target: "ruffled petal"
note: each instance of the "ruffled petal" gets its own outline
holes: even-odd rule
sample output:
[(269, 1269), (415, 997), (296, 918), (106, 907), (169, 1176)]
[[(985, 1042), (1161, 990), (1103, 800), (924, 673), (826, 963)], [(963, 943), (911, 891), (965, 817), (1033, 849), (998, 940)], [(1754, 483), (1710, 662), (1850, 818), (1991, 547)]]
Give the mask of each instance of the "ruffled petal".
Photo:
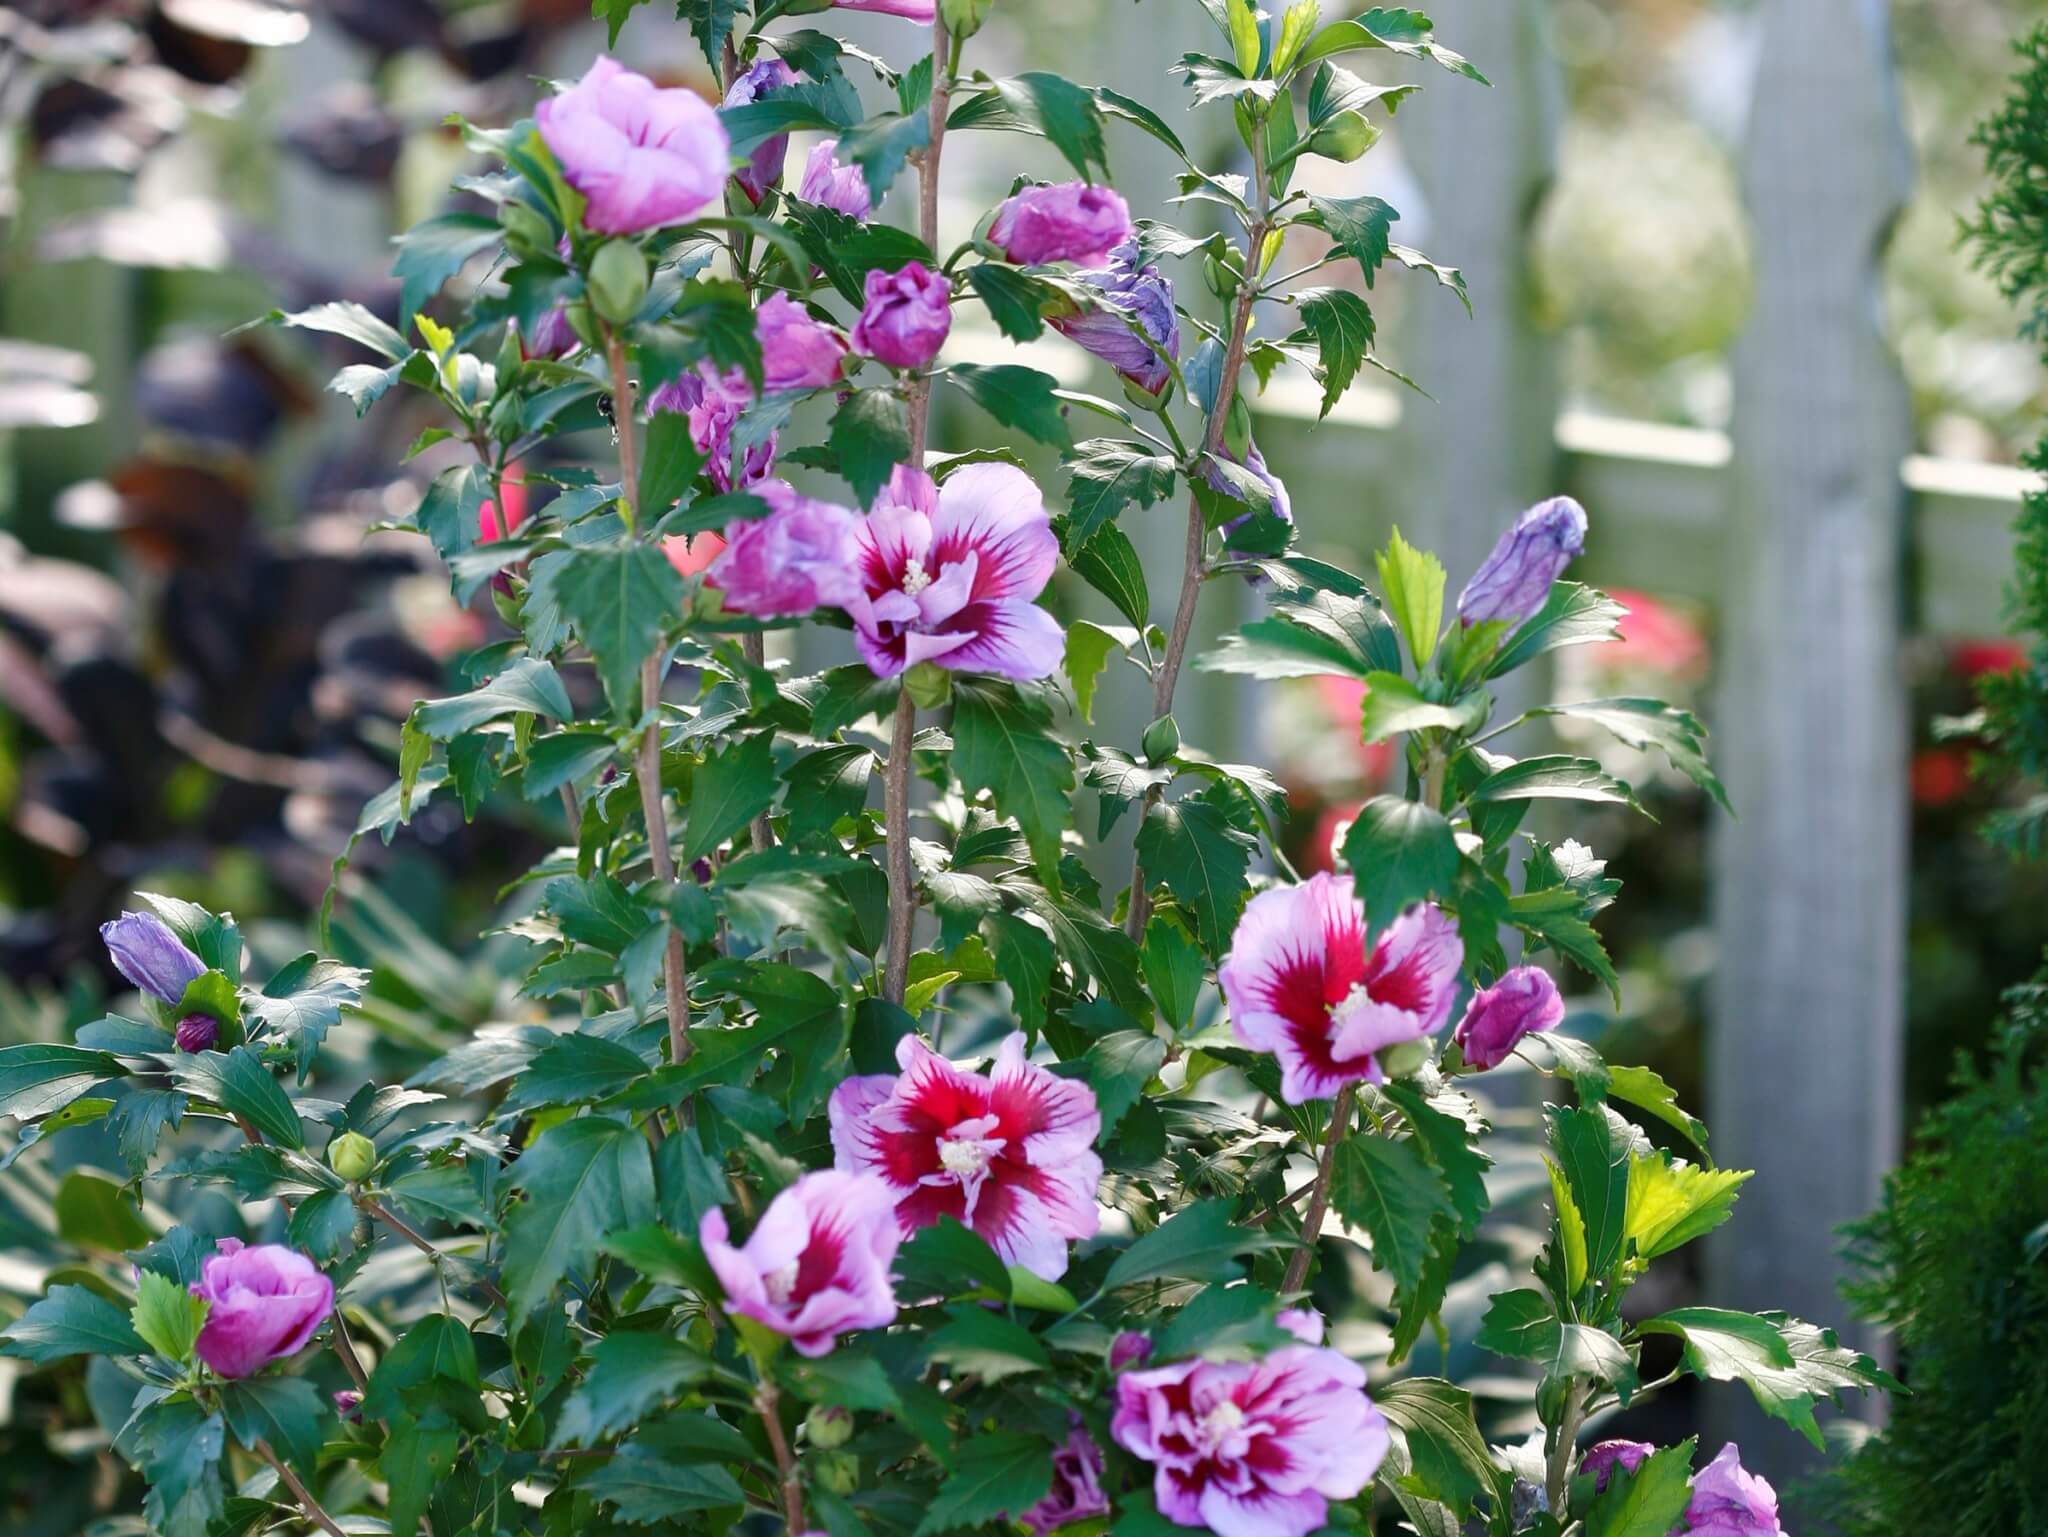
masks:
[(1035, 599), (1050, 580), (1058, 561), (1058, 547), (1039, 488), (1029, 476), (1009, 463), (993, 462), (967, 465), (954, 471), (939, 490), (937, 512), (932, 522), (932, 556), (942, 566), (974, 551), (981, 555), (974, 599), (981, 600), (1000, 598)]

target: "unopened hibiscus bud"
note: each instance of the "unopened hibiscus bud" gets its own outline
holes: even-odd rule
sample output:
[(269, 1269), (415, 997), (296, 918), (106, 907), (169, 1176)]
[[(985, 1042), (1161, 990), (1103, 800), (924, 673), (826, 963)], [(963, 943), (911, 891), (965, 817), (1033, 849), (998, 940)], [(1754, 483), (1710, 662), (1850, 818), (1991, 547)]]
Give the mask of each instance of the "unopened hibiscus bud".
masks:
[(821, 1488), (838, 1495), (851, 1495), (859, 1485), (859, 1459), (852, 1454), (841, 1451), (819, 1451), (805, 1458), (813, 1481)]
[(1144, 264), (1136, 241), (1126, 241), (1111, 253), (1108, 267), (1075, 273), (1075, 281), (1102, 296), (1099, 307), (1051, 321), (1056, 330), (1115, 368), (1126, 384), (1143, 392), (1140, 405), (1154, 405), (1172, 378), (1171, 360), (1180, 356), (1180, 336), (1172, 286), (1155, 266)]
[(756, 334), (761, 348), (765, 389), (771, 392), (825, 387), (837, 381), (849, 346), (836, 330), (814, 319), (804, 306), (778, 291), (763, 303), (757, 315)]
[(634, 318), (647, 294), (648, 272), (645, 257), (636, 244), (627, 240), (612, 240), (601, 247), (592, 262), (588, 280), (589, 297), (599, 315), (615, 324), (625, 325)]
[(353, 1390), (341, 1390), (333, 1393), (332, 1398), (338, 1417), (344, 1422), (354, 1424), (361, 1421), (360, 1407), (363, 1397), (363, 1393)]
[(1346, 111), (1338, 114), (1318, 128), (1311, 136), (1308, 152), (1333, 160), (1347, 163), (1361, 157), (1379, 138), (1379, 130), (1357, 111)]
[(1652, 1443), (1611, 1439), (1595, 1444), (1584, 1453), (1580, 1469), (1581, 1473), (1594, 1478), (1596, 1493), (1604, 1492), (1618, 1465), (1624, 1472), (1633, 1473), (1656, 1449)]
[(836, 140), (822, 140), (810, 150), (797, 195), (801, 200), (821, 205), (857, 219), (865, 219), (872, 211), (872, 202), (863, 171), (858, 164), (842, 164), (835, 158)]
[(958, 38), (971, 37), (982, 27), (993, 7), (993, 0), (939, 0), (938, 9), (949, 33)]
[(854, 1422), (852, 1412), (842, 1407), (831, 1405), (819, 1405), (812, 1408), (805, 1420), (806, 1435), (810, 1445), (821, 1450), (833, 1450), (845, 1445), (853, 1434)]
[(1551, 1030), (1564, 1019), (1564, 1003), (1554, 980), (1540, 968), (1525, 965), (1507, 972), (1491, 987), (1475, 993), (1453, 1034), (1468, 1063), (1483, 1070), (1498, 1066), (1525, 1035)]
[(1380, 1051), (1378, 1058), (1381, 1069), (1389, 1079), (1405, 1078), (1417, 1072), (1430, 1058), (1428, 1041), (1416, 1039), (1404, 1041)]
[(201, 1280), (190, 1285), (190, 1291), (210, 1304), (196, 1343), (197, 1355), (215, 1372), (225, 1378), (241, 1378), (305, 1347), (333, 1308), (334, 1286), (304, 1253), (279, 1245), (245, 1246), (238, 1240), (228, 1236), (217, 1241), (215, 1252), (203, 1262)]
[(155, 914), (123, 912), (119, 918), (102, 925), (100, 935), (116, 968), (128, 982), (165, 1005), (175, 1006), (182, 1000), (186, 987), (208, 968)]
[(730, 139), (714, 108), (687, 88), (665, 88), (601, 55), (573, 87), (538, 104), (534, 115), (539, 134), (558, 162), (567, 183), (585, 196), (584, 225), (601, 234), (633, 234), (689, 220), (720, 199), (730, 164)]
[(1463, 624), (1474, 625), (1494, 619), (1517, 625), (1535, 614), (1542, 606), (1563, 569), (1583, 549), (1588, 523), (1584, 509), (1570, 497), (1556, 497), (1525, 510), (1505, 533), (1460, 594), (1457, 611)]
[(182, 1017), (175, 1026), (174, 1039), (176, 1049), (181, 1052), (195, 1054), (210, 1050), (218, 1040), (220, 1024), (212, 1015), (195, 1012)]
[(866, 273), (863, 310), (852, 334), (853, 349), (895, 368), (918, 368), (929, 362), (938, 352), (950, 331), (950, 280), (913, 260), (893, 273), (875, 269)]
[(1147, 764), (1155, 767), (1170, 760), (1180, 749), (1181, 739), (1176, 720), (1169, 714), (1156, 719), (1147, 726), (1141, 738), (1141, 745)]
[(1076, 181), (1056, 185), (1026, 187), (1001, 204), (988, 232), (988, 241), (1011, 262), (1028, 265), (1065, 261), (1092, 266), (1106, 264), (1110, 253), (1132, 234), (1132, 226), (1126, 201), (1111, 188)]
[(934, 662), (922, 661), (908, 668), (904, 675), (904, 684), (915, 706), (922, 709), (940, 708), (950, 701), (952, 693), (952, 674)]
[(1728, 1442), (1710, 1464), (1694, 1476), (1683, 1530), (1693, 1537), (1783, 1537), (1775, 1491), (1766, 1480), (1741, 1468), (1738, 1446)]
[[(785, 132), (765, 139), (750, 151), (747, 163), (733, 174), (733, 179), (750, 202), (759, 206), (769, 190), (781, 183), (789, 137)], [(769, 57), (758, 61), (733, 82), (723, 101), (728, 109), (769, 101), (797, 84), (796, 75), (781, 58)]]
[(929, 26), (933, 21), (936, 11), (935, 0), (829, 0), (833, 8), (861, 11), (898, 17)]
[(1122, 1370), (1126, 1365), (1141, 1364), (1150, 1357), (1153, 1347), (1151, 1340), (1145, 1334), (1134, 1331), (1122, 1331), (1115, 1336), (1110, 1350), (1109, 1363), (1112, 1370)]
[(353, 1131), (348, 1131), (335, 1138), (328, 1147), (328, 1162), (335, 1173), (345, 1180), (354, 1183), (363, 1180), (377, 1164), (376, 1146), (368, 1137)]

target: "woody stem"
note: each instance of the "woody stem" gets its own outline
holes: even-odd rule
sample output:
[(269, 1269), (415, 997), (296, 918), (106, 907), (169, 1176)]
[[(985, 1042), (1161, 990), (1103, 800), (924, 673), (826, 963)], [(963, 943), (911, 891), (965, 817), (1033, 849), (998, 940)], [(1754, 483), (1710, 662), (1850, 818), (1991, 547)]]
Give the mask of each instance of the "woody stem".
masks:
[(1333, 1104), (1320, 1164), (1302, 1220), (1303, 1246), (1291, 1257), (1282, 1286), (1283, 1293), (1295, 1293), (1304, 1285), (1325, 1217), (1337, 1150), (1350, 1125), (1355, 1095), (1353, 1086), (1347, 1083), (1340, 1090)]
[(762, 1382), (756, 1396), (756, 1405), (780, 1474), (782, 1502), (788, 1537), (799, 1537), (805, 1530), (801, 1485), (795, 1460), (790, 1450), (779, 1416), (779, 1396), (772, 1383)]
[(308, 1518), (332, 1537), (348, 1537), (345, 1532), (306, 1487), (293, 1470), (277, 1456), (265, 1440), (258, 1438), (252, 1447), (277, 1473), (281, 1481), (292, 1494)]

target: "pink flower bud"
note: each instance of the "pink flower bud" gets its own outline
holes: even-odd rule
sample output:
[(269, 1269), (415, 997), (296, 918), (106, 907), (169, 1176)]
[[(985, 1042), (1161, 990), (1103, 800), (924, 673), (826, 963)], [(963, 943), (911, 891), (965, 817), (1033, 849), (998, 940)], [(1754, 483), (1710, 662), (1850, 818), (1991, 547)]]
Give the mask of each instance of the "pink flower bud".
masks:
[(872, 270), (865, 275), (865, 306), (852, 334), (854, 348), (892, 367), (917, 368), (935, 357), (950, 330), (950, 284), (946, 278), (913, 260), (894, 273)]
[(212, 1049), (218, 1037), (220, 1023), (210, 1015), (196, 1012), (179, 1019), (174, 1036), (177, 1051), (194, 1054)]
[(586, 197), (585, 226), (601, 234), (632, 234), (686, 221), (718, 202), (729, 170), (729, 137), (712, 106), (689, 90), (659, 87), (601, 54), (574, 87), (538, 104), (534, 116), (541, 137), (561, 167), (565, 181)]
[(1452, 1035), (1469, 1063), (1484, 1070), (1498, 1066), (1525, 1035), (1551, 1030), (1564, 1018), (1564, 1004), (1554, 980), (1540, 968), (1523, 965), (1504, 974), (1493, 987), (1476, 992)]
[(1055, 185), (1027, 187), (1003, 202), (988, 232), (988, 240), (1012, 262), (1024, 265), (1066, 261), (1097, 267), (1108, 265), (1111, 252), (1133, 232), (1126, 201), (1111, 188), (1078, 181)]
[(224, 1378), (242, 1378), (305, 1347), (333, 1308), (334, 1286), (305, 1254), (280, 1245), (246, 1246), (232, 1237), (217, 1240), (215, 1252), (204, 1261), (201, 1280), (189, 1286), (191, 1293), (209, 1302), (208, 1314), (195, 1343), (200, 1360)]

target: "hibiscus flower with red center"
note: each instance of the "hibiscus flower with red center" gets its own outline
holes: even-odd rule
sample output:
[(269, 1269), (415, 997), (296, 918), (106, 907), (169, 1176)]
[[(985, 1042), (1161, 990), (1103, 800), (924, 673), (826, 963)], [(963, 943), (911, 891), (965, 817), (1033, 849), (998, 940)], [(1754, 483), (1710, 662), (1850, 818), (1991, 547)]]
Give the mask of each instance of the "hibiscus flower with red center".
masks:
[(1350, 876), (1316, 874), (1303, 884), (1262, 891), (1245, 908), (1218, 976), (1237, 1039), (1248, 1047), (1276, 1054), (1283, 1068), (1282, 1095), (1291, 1104), (1332, 1097), (1348, 1082), (1385, 1080), (1377, 1054), (1389, 1047), (1432, 1035), (1447, 1022), (1456, 992), (1463, 947), (1453, 923), (1434, 905), (1420, 904), (1401, 915), (1367, 948), (1366, 922)]
[(897, 1045), (900, 1073), (849, 1078), (834, 1091), (828, 1109), (838, 1168), (877, 1174), (896, 1192), (896, 1217), (906, 1235), (949, 1215), (975, 1231), (1009, 1264), (1020, 1265), (1046, 1280), (1055, 1280), (1067, 1269), (1069, 1241), (1093, 1237), (1100, 1223), (1095, 1198), (1103, 1166), (1093, 1147), (1102, 1125), (1094, 1093), (1084, 1082), (1060, 1077), (1026, 1060), (1022, 1033), (1005, 1039), (988, 1074), (969, 1073), (910, 1036)]

